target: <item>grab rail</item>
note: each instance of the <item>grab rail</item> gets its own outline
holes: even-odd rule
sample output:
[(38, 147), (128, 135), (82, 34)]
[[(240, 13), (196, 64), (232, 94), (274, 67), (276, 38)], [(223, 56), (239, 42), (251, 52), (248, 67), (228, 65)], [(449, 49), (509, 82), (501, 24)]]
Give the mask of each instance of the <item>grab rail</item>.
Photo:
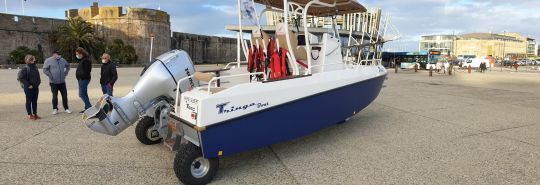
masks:
[(194, 75), (190, 75), (192, 76), (185, 77), (179, 80), (178, 79), (176, 90), (175, 104), (174, 107), (175, 108), (174, 111), (177, 112), (178, 110), (178, 106), (179, 98), (180, 90), (179, 90), (181, 82), (182, 82), (193, 77), (194, 77)]
[[(212, 84), (214, 81), (226, 78), (231, 78), (245, 76), (257, 75), (264, 74), (264, 72), (257, 72), (253, 73), (249, 73), (233, 75), (226, 76), (214, 77), (208, 82), (208, 84), (207, 91), (209, 95), (210, 93), (210, 89), (212, 86)], [(264, 80), (267, 80), (267, 78), (265, 74)], [(217, 88), (217, 84), (216, 82), (216, 86)]]
[(238, 64), (238, 62), (229, 62), (231, 63), (227, 63), (225, 67), (222, 69), (228, 69), (229, 65), (234, 64)]
[(248, 63), (236, 62), (229, 62), (231, 63), (227, 63), (225, 67), (222, 69), (228, 69), (228, 67), (232, 64), (239, 64), (237, 63), (241, 64), (239, 65), (246, 64)]
[[(217, 77), (213, 77), (208, 83), (207, 91), (210, 95), (210, 88), (212, 87), (212, 83), (213, 83), (217, 80), (226, 78), (230, 78), (243, 76), (247, 76), (264, 74), (264, 72), (258, 72), (254, 73), (249, 73), (234, 75), (225, 76)], [(194, 75), (192, 75), (183, 78), (179, 80), (178, 81), (176, 88), (176, 93), (175, 102), (174, 109), (175, 107), (175, 112), (178, 111), (178, 106), (180, 91), (180, 84), (185, 81), (189, 79), (194, 77)], [(264, 79), (265, 80), (267, 80), (266, 75)], [(217, 87), (217, 82), (216, 85)]]

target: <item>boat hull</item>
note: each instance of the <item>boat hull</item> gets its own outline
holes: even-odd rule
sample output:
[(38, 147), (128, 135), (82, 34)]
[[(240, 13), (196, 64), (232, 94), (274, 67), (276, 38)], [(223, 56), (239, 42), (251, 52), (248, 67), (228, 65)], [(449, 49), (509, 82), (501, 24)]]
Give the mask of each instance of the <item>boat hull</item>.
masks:
[(348, 118), (359, 112), (375, 100), (381, 89), (386, 76), (384, 75), (358, 82), (306, 97), (267, 109), (249, 114), (207, 127), (206, 130), (200, 132), (201, 147), (205, 158), (212, 158), (220, 156), (226, 156), (258, 148), (304, 136), (343, 121)]

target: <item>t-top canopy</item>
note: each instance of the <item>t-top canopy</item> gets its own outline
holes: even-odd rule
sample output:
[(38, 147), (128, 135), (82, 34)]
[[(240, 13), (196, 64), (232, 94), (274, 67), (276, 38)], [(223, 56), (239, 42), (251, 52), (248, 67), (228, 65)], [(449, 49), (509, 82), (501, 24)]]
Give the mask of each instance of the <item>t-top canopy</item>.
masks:
[[(343, 14), (354, 13), (359, 13), (367, 11), (367, 10), (364, 6), (360, 4), (355, 0), (320, 0), (320, 2), (331, 4), (337, 3), (335, 7), (328, 7), (315, 4), (311, 5), (308, 10), (308, 15), (317, 16), (326, 16), (339, 14), (339, 15)], [(283, 5), (284, 1), (282, 0), (253, 0), (257, 3), (281, 9), (283, 9)], [(312, 0), (289, 0), (289, 2), (294, 2), (299, 4), (303, 6), (310, 2)]]

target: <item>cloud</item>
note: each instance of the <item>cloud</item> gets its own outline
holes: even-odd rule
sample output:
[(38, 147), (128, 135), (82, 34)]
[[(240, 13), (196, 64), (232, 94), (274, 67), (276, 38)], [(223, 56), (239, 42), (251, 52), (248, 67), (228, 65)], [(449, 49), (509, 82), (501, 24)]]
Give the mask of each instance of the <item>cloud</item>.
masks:
[(236, 7), (231, 6), (227, 5), (219, 5), (206, 4), (202, 5), (203, 8), (207, 8), (211, 10), (210, 11), (214, 10), (215, 11), (220, 11), (224, 13), (229, 16), (233, 16), (237, 15), (237, 11)]
[[(380, 7), (384, 13), (389, 13), (393, 18), (393, 22), (400, 31), (403, 39), (397, 43), (407, 50), (418, 50), (418, 41), (421, 35), (462, 33), (473, 32), (499, 32), (508, 31), (517, 32), (540, 39), (540, 30), (538, 26), (540, 22), (540, 15), (536, 12), (540, 4), (539, 0), (515, 0), (511, 1), (503, 0), (358, 0), (367, 7)], [(28, 0), (26, 4), (26, 14), (35, 16), (63, 18), (65, 9), (88, 7), (95, 1), (99, 1), (100, 6), (112, 6), (139, 7), (156, 9), (160, 7), (171, 15), (172, 30), (201, 34), (214, 35), (234, 35), (234, 33), (224, 30), (224, 26), (228, 24), (237, 24), (236, 13), (236, 0), (156, 0), (150, 1), (143, 0)], [(8, 12), (22, 14), (20, 0), (8, 0)], [(3, 3), (0, 3), (0, 11), (4, 10)]]
[[(404, 38), (404, 43), (390, 43), (389, 47), (404, 48), (409, 51), (418, 50), (418, 41), (421, 35), (442, 34), (457, 34), (473, 32), (501, 32), (505, 31), (516, 32), (536, 38), (540, 39), (540, 29), (538, 29), (540, 14), (537, 13), (537, 7), (540, 7), (540, 1), (516, 0), (512, 1), (496, 0), (409, 0), (405, 1), (399, 0), (367, 0), (363, 3), (371, 7), (381, 7), (383, 11), (391, 14), (394, 22)], [(394, 45), (404, 45), (408, 45), (404, 47)]]

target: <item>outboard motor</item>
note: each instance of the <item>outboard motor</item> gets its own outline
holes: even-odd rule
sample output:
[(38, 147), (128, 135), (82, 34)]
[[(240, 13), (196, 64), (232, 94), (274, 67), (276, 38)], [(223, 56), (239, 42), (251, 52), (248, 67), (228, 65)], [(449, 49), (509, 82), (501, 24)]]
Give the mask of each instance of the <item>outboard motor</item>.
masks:
[[(147, 68), (137, 82), (134, 88), (125, 96), (121, 98), (104, 95), (95, 105), (84, 111), (83, 120), (90, 129), (97, 132), (113, 136), (117, 135), (144, 116), (153, 117), (154, 111), (160, 111), (159, 106), (171, 106), (174, 102), (178, 80), (192, 75), (195, 71), (193, 64), (187, 53), (180, 50), (174, 50), (161, 55), (156, 58), (152, 64)], [(180, 93), (187, 91), (193, 87), (198, 85), (198, 81), (194, 80), (188, 80), (180, 83)]]

